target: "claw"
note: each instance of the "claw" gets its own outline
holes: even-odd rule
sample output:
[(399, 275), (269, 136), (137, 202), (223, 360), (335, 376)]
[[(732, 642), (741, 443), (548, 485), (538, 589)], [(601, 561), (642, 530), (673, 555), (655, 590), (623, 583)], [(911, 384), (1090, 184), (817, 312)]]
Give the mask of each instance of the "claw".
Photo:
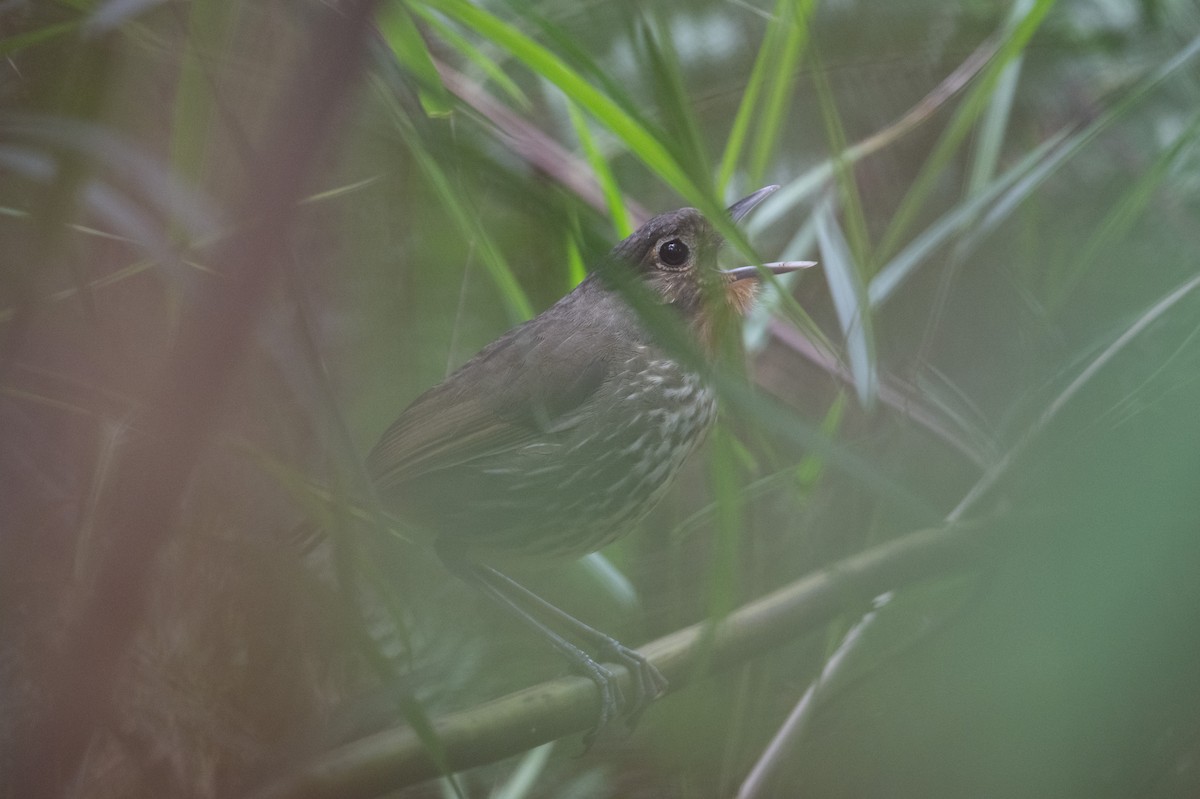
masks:
[(600, 710), (596, 725), (583, 737), (583, 750), (579, 756), (586, 754), (593, 746), (601, 733), (619, 716), (624, 718), (625, 733), (632, 732), (645, 709), (656, 699), (665, 693), (668, 682), (658, 669), (642, 654), (621, 644), (612, 638), (602, 644), (600, 655), (603, 659), (620, 664), (629, 671), (633, 688), (633, 694), (627, 697), (616, 675), (605, 666), (590, 658), (576, 660), (576, 668), (596, 684), (600, 695)]
[(602, 657), (613, 660), (623, 666), (629, 671), (634, 689), (634, 695), (628, 703), (623, 703), (623, 713), (629, 730), (634, 729), (644, 710), (655, 700), (664, 694), (669, 683), (658, 669), (642, 654), (621, 644), (613, 639), (608, 639), (603, 648)]
[[(624, 717), (626, 730), (631, 732), (648, 704), (665, 693), (668, 684), (661, 672), (640, 653), (621, 644), (616, 640), (572, 617), (490, 566), (462, 560), (460, 552), (444, 545), (438, 551), (449, 568), (476, 586), (539, 633), (567, 658), (577, 671), (594, 682), (599, 690), (600, 710), (596, 726), (584, 737), (585, 753), (605, 728), (618, 716)], [(634, 693), (628, 701), (616, 675), (594, 659), (583, 649), (550, 627), (544, 617), (554, 619), (571, 631), (575, 638), (596, 648), (602, 659), (618, 663), (629, 671)], [(530, 612), (525, 603), (539, 611), (541, 617)]]
[(599, 692), (600, 708), (596, 724), (583, 738), (583, 749), (578, 756), (583, 756), (592, 748), (598, 737), (620, 713), (620, 709), (624, 702), (624, 696), (617, 676), (609, 669), (589, 658), (585, 660), (580, 660), (574, 665), (595, 683)]

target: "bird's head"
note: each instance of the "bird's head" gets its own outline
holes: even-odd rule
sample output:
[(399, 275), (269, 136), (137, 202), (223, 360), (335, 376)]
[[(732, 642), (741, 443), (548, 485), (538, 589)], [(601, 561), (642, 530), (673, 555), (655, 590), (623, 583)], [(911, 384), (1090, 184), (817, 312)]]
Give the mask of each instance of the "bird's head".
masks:
[[(718, 253), (725, 240), (708, 220), (695, 208), (683, 208), (653, 217), (615, 248), (613, 254), (615, 260), (633, 266), (635, 272), (661, 301), (679, 311), (701, 334), (702, 340), (710, 340), (717, 317), (728, 311), (743, 316), (752, 305), (761, 274), (755, 265), (722, 270), (718, 265)], [(736, 223), (762, 200), (777, 190), (779, 186), (767, 186), (736, 202), (726, 210), (730, 218)], [(783, 274), (813, 265), (812, 261), (764, 263), (766, 269), (775, 274)]]

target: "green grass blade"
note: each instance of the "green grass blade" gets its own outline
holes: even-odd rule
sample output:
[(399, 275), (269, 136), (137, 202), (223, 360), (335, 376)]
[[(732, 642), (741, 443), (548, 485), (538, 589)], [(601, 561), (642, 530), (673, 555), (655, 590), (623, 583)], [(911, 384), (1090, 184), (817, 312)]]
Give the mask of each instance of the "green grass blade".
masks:
[[(849, 234), (848, 241), (853, 258), (852, 263), (866, 274), (871, 262), (871, 248), (865, 214), (853, 172), (852, 164), (844, 158), (847, 148), (843, 127), (825, 72), (816, 53), (814, 53), (814, 82), (831, 151), (835, 177)], [(862, 281), (864, 275), (860, 275), (858, 282)]]
[[(228, 6), (215, 0), (196, 0), (189, 5), (188, 34), (181, 60), (179, 76), (176, 87), (172, 121), (170, 158), (173, 172), (192, 185), (203, 186), (212, 131), (211, 121), (217, 109), (211, 74), (203, 58), (205, 52), (219, 52), (225, 43), (232, 15)], [(180, 231), (173, 231), (173, 238), (180, 239)]]
[(574, 104), (567, 100), (566, 104), (569, 116), (587, 161), (600, 187), (608, 207), (614, 228), (619, 237), (623, 239), (633, 232), (633, 228), (623, 195), (607, 162), (597, 146), (589, 128), (587, 120)]
[(532, 305), (501, 251), (495, 244), (480, 221), (477, 211), (466, 203), (460, 192), (456, 191), (435, 157), (431, 154), (409, 121), (387, 91), (383, 91), (391, 107), (397, 130), (408, 145), (410, 152), (421, 171), (442, 202), (452, 221), (466, 239), (474, 243), (491, 278), (497, 287), (511, 319), (514, 323), (532, 318), (534, 314)]
[(1146, 168), (1121, 199), (1104, 218), (1079, 254), (1068, 265), (1064, 274), (1059, 275), (1048, 293), (1047, 306), (1053, 309), (1065, 302), (1073, 289), (1104, 252), (1125, 238), (1150, 205), (1156, 191), (1172, 170), (1194, 146), (1200, 133), (1200, 113), (1193, 116), (1186, 128), (1155, 161)]
[(546, 769), (549, 757), (556, 744), (552, 742), (534, 748), (521, 757), (516, 767), (504, 782), (494, 788), (489, 795), (491, 799), (523, 799), (534, 794), (537, 782)]
[(426, 4), (458, 20), (507, 51), (533, 71), (557, 87), (573, 102), (585, 110), (608, 129), (651, 170), (680, 195), (714, 219), (720, 215), (720, 207), (708, 194), (700, 189), (663, 143), (657, 137), (613, 100), (588, 82), (560, 58), (512, 26), (484, 10), (463, 0), (426, 0)]
[(440, 76), (407, 4), (401, 0), (394, 0), (379, 5), (376, 14), (376, 25), (384, 41), (397, 60), (417, 81), (419, 98), (425, 113), (432, 117), (445, 116), (452, 112), (454, 103), (441, 81)]
[(970, 228), (962, 246), (970, 249), (1000, 224), (1060, 168), (1085, 150), (1100, 134), (1129, 113), (1153, 90), (1200, 54), (1200, 35), (1175, 55), (1128, 91), (1107, 111), (1076, 132), (1060, 131), (1027, 155), (1018, 164), (973, 197), (950, 211), (916, 238), (884, 266), (870, 283), (869, 295), (872, 307), (881, 306), (925, 260), (929, 254), (956, 232)]
[(977, 219), (995, 201), (1024, 178), (1041, 170), (1052, 161), (1058, 147), (1066, 138), (1066, 132), (1059, 132), (1028, 154), (1016, 165), (965, 201), (956, 206), (923, 231), (881, 268), (868, 284), (868, 296), (872, 308), (880, 307), (913, 275), (918, 268), (928, 262), (929, 256), (952, 237)]
[(411, 6), (410, 10), (422, 18), (436, 33), (444, 41), (478, 67), (484, 75), (521, 108), (527, 110), (531, 108), (532, 104), (525, 92), (504, 72), (496, 62), (445, 21), (440, 16), (421, 6)]
[[(770, 66), (775, 58), (775, 53), (779, 48), (779, 25), (769, 25), (750, 75), (743, 89), (742, 97), (727, 139), (718, 170), (716, 185), (719, 194), (724, 195), (728, 189), (749, 136), (752, 121), (758, 109), (758, 101), (766, 86)], [(777, 16), (790, 0), (778, 0), (775, 12)]]
[[(818, 483), (825, 470), (825, 459), (821, 453), (811, 452), (804, 455), (794, 468), (795, 479), (800, 488), (806, 492), (811, 491)], [(847, 393), (839, 390), (819, 426), (820, 433), (831, 440), (835, 438), (841, 427), (847, 405)]]
[[(989, 99), (974, 147), (968, 184), (968, 196), (982, 190), (993, 178), (1010, 117), (1024, 59), (1024, 52), (1018, 52), (1001, 70), (996, 82), (996, 86)], [(1016, 25), (1032, 11), (1033, 0), (1017, 0), (1010, 13), (1010, 25)]]
[(1021, 179), (992, 205), (971, 233), (971, 237), (982, 237), (995, 228), (1060, 167), (1085, 150), (1102, 132), (1127, 115), (1157, 87), (1200, 54), (1200, 36), (1196, 36), (1169, 60), (1121, 96), (1111, 108), (1068, 139), (1042, 164)]
[(10, 56), (30, 47), (49, 41), (77, 30), (80, 26), (80, 21), (69, 21), (44, 26), (37, 29), (5, 37), (0, 39), (0, 56)]
[(652, 122), (642, 111), (641, 107), (628, 92), (626, 86), (612, 74), (611, 69), (606, 68), (595, 60), (587, 47), (581, 45), (579, 37), (568, 32), (548, 18), (542, 9), (546, 4), (531, 0), (502, 0), (516, 12), (516, 18), (525, 25), (533, 25), (562, 56), (565, 62), (591, 82), (598, 86), (629, 115), (649, 130), (654, 128)]
[(947, 517), (947, 522), (954, 522), (963, 518), (992, 488), (1069, 403), (1085, 388), (1087, 384), (1143, 332), (1190, 294), (1200, 288), (1200, 276), (1194, 276), (1176, 287), (1148, 308), (1101, 352), (1086, 365), (1068, 385), (1059, 392), (1007, 452), (990, 467)]
[(867, 409), (873, 406), (877, 390), (877, 374), (874, 343), (866, 289), (860, 279), (860, 274), (849, 245), (836, 219), (831, 202), (827, 201), (816, 210), (816, 232), (819, 245), (821, 265), (826, 275), (835, 310), (846, 342), (847, 357), (859, 402)]
[(710, 464), (710, 477), (714, 501), (716, 533), (708, 580), (708, 615), (713, 622), (724, 618), (736, 605), (744, 497), (738, 474), (737, 441), (725, 425), (718, 425), (714, 431)]
[(904, 199), (900, 204), (881, 240), (878, 253), (884, 258), (894, 252), (906, 235), (960, 146), (968, 137), (976, 121), (987, 108), (987, 104), (1008, 64), (1021, 53), (1039, 27), (1054, 4), (1054, 0), (1039, 0), (1017, 24), (1011, 26), (1001, 47), (943, 133)]
[[(670, 35), (657, 36), (655, 28), (644, 22), (638, 26), (636, 39), (644, 50), (649, 67), (648, 72), (660, 115), (665, 120), (664, 143), (673, 149), (676, 160), (689, 172), (697, 185), (705, 185), (709, 182), (712, 169), (699, 124), (693, 109), (693, 101), (686, 88), (680, 69), (680, 59)], [(661, 23), (656, 30), (662, 29), (670, 23)]]
[(754, 186), (764, 181), (771, 161), (775, 159), (779, 139), (794, 90), (799, 64), (808, 41), (810, 16), (814, 5), (813, 0), (785, 0), (776, 7), (778, 23), (773, 29), (783, 31), (781, 44), (777, 53), (773, 54), (774, 68), (769, 77), (769, 88), (761, 113), (754, 144), (750, 153), (750, 181)]

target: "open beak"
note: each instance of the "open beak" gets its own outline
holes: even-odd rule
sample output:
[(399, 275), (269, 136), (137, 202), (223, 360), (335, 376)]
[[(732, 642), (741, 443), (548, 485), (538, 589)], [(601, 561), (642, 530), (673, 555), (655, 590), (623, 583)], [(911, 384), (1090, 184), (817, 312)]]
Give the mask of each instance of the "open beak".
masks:
[[(734, 222), (738, 222), (763, 200), (779, 189), (779, 185), (770, 185), (756, 191), (732, 204), (728, 209), (728, 213)], [(775, 275), (780, 275), (817, 265), (812, 261), (790, 261), (766, 263), (761, 266)], [(749, 265), (721, 271), (731, 282), (749, 278), (759, 277), (761, 273), (759, 266)]]

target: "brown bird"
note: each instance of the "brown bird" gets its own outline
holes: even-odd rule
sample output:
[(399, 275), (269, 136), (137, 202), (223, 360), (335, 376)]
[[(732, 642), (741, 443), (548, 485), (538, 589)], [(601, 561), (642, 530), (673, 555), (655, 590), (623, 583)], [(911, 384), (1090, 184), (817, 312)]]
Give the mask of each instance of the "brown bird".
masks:
[[(714, 320), (723, 310), (744, 313), (752, 302), (759, 272), (754, 265), (721, 271), (716, 264), (722, 238), (698, 210), (686, 208), (655, 216), (614, 248), (600, 268), (544, 313), (505, 334), (411, 404), (381, 438), (368, 457), (368, 466), (386, 508), (431, 534), (437, 552), (447, 566), (539, 631), (600, 689), (602, 727), (620, 708), (633, 715), (664, 690), (667, 681), (643, 656), (548, 604), (496, 569), (514, 563), (575, 558), (600, 549), (628, 532), (662, 497), (682, 463), (706, 435), (716, 416), (715, 396), (702, 377), (661, 346), (619, 285), (622, 278), (637, 277), (657, 301), (676, 310), (705, 353), (713, 344)], [(636, 697), (625, 703), (612, 672), (567, 638), (572, 638), (627, 666), (633, 672)], [(778, 187), (769, 185), (734, 204), (727, 211), (735, 222)], [(811, 265), (808, 261), (766, 264), (775, 275)]]

